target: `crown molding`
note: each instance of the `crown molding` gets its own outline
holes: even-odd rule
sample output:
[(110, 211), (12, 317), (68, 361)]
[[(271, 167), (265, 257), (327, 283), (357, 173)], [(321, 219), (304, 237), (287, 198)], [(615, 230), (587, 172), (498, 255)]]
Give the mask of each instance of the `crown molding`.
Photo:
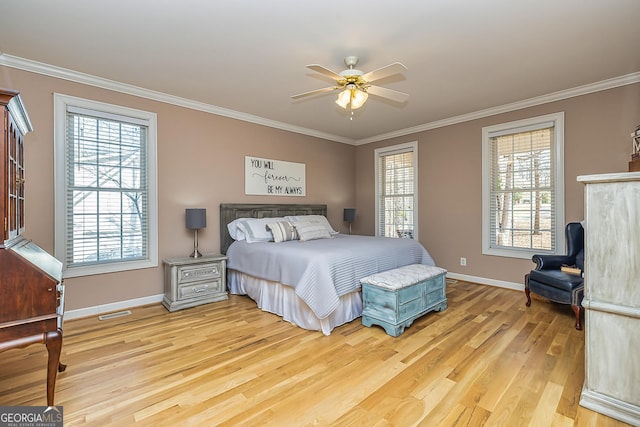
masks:
[(331, 141), (357, 146), (412, 134), (526, 108), (640, 82), (640, 72), (633, 73), (524, 100), (485, 109), (416, 126), (357, 140), (285, 123), (212, 105), (142, 88), (135, 86), (39, 62), (0, 53), (0, 65), (36, 73), (144, 98), (247, 122)]
[(499, 114), (579, 96), (640, 82), (640, 72), (635, 72), (630, 74), (597, 82), (536, 97), (473, 112), (449, 118), (395, 131), (367, 138), (356, 140), (353, 145), (361, 145), (416, 133), (442, 127), (487, 117)]
[(319, 138), (347, 144), (354, 144), (353, 139), (318, 131), (232, 110), (201, 102), (191, 100), (103, 78), (39, 62), (0, 53), (0, 64), (9, 67), (92, 86), (178, 106), (265, 126)]

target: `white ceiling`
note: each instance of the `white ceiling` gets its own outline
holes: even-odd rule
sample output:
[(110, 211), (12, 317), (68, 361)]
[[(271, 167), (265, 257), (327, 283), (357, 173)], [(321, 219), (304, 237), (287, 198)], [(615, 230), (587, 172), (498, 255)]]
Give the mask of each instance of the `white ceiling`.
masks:
[[(550, 94), (580, 93), (573, 89), (597, 83), (596, 87), (640, 81), (640, 0), (419, 0), (393, 1), (233, 0), (117, 0), (99, 1), (77, 0), (3, 0), (0, 6), (0, 64), (29, 68), (33, 61), (130, 85), (210, 107), (210, 111), (342, 142), (358, 144), (458, 120), (550, 98)], [(331, 85), (331, 81), (304, 67), (315, 62), (337, 72), (344, 69), (343, 59), (351, 54), (360, 57), (359, 69), (367, 72), (397, 61), (409, 68), (402, 75), (379, 80), (376, 84), (411, 94), (408, 102), (400, 105), (372, 96), (352, 118), (334, 103), (337, 93), (332, 92), (293, 102), (289, 96)]]

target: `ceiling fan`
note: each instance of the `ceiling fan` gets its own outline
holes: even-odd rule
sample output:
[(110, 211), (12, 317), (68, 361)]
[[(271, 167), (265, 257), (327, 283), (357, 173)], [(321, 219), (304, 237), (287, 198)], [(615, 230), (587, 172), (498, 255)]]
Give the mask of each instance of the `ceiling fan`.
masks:
[(367, 73), (354, 68), (357, 64), (359, 59), (355, 56), (347, 56), (344, 61), (348, 68), (338, 73), (336, 73), (320, 65), (316, 64), (307, 65), (308, 68), (330, 78), (336, 80), (336, 85), (291, 96), (291, 98), (296, 99), (336, 90), (341, 90), (340, 94), (335, 102), (340, 106), (345, 109), (349, 107), (353, 110), (362, 107), (370, 94), (388, 99), (400, 103), (407, 102), (409, 95), (405, 93), (370, 84), (377, 80), (396, 74), (408, 69), (402, 63), (396, 62)]

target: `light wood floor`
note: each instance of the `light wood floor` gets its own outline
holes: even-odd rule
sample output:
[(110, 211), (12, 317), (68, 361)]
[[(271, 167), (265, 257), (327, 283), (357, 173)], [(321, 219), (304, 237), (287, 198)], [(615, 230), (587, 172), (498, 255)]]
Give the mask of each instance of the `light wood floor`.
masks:
[[(578, 406), (584, 375), (584, 334), (573, 328), (574, 320), (571, 308), (537, 300), (527, 310), (524, 293), (462, 282), (447, 284), (448, 310), (421, 317), (398, 338), (388, 337), (380, 327), (364, 328), (359, 319), (336, 329), (330, 337), (292, 326), (275, 315), (262, 312), (247, 297), (231, 296), (229, 300), (169, 314), (160, 304), (133, 309), (130, 316), (105, 321), (89, 318), (65, 322), (63, 359), (69, 368), (58, 376), (55, 404), (63, 406), (65, 425), (117, 426), (140, 425), (164, 426), (263, 425), (292, 426), (465, 426), (491, 425), (510, 426), (620, 426), (625, 424)], [(0, 405), (45, 405), (45, 349), (41, 344), (0, 353)]]

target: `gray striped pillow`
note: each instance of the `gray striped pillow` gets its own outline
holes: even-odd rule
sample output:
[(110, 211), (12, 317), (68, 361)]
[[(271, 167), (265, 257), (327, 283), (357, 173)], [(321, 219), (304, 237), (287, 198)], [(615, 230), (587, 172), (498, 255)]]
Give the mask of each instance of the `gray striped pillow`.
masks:
[(325, 225), (320, 223), (314, 222), (294, 222), (293, 225), (295, 228), (301, 241), (305, 241), (319, 239), (329, 239), (332, 237), (329, 232)]
[(266, 224), (266, 229), (271, 231), (275, 242), (280, 242), (293, 240), (297, 240), (298, 236), (296, 230), (290, 222), (286, 221), (280, 221)]

